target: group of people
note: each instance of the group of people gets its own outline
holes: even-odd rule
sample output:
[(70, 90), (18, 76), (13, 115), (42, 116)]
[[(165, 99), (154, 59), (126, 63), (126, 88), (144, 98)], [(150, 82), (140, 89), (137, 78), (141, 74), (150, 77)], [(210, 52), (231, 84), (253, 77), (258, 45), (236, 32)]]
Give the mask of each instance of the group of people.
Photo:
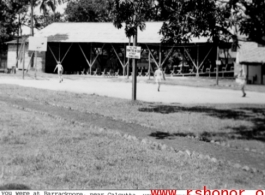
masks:
[[(242, 97), (246, 97), (245, 87), (246, 85), (246, 75), (244, 71), (243, 67), (242, 67), (239, 72), (236, 76), (235, 79), (236, 77), (236, 83), (238, 83), (243, 94)], [(159, 93), (160, 89), (160, 88), (162, 80), (163, 78), (165, 81), (165, 75), (161, 68), (162, 67), (157, 67), (159, 68), (155, 71), (154, 75), (157, 85), (157, 90)]]
[[(246, 75), (242, 67), (239, 72), (236, 76), (236, 83), (238, 83), (243, 94), (242, 97), (246, 97), (245, 87), (246, 85)], [(157, 90), (159, 93), (162, 80), (165, 80), (165, 73), (163, 72), (161, 67), (158, 67), (156, 71), (155, 70), (154, 75), (157, 87)], [(59, 79), (60, 84), (63, 80), (62, 73), (63, 75), (63, 67), (61, 63), (59, 62), (57, 62), (57, 64), (54, 70), (55, 72), (57, 68)]]

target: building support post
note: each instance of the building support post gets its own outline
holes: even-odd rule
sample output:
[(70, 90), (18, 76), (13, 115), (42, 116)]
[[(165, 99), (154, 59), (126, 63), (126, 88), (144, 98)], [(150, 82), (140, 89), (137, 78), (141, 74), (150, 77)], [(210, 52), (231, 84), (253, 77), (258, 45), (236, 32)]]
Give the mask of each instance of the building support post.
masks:
[(197, 55), (197, 60), (196, 71), (197, 69), (196, 73), (196, 77), (199, 77), (199, 65), (200, 67), (199, 58), (199, 45), (197, 45), (197, 53), (196, 51)]

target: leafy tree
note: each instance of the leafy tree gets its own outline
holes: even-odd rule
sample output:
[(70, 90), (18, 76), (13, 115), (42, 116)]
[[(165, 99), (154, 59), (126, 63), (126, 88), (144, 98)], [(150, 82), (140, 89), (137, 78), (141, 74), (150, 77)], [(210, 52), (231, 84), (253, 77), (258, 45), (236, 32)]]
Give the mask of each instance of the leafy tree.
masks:
[(38, 4), (40, 5), (40, 10), (43, 11), (44, 14), (47, 14), (48, 13), (50, 9), (55, 13), (56, 9), (56, 6), (59, 4), (61, 4), (67, 1), (63, 0), (38, 0), (37, 3)]
[(111, 12), (113, 5), (113, 0), (80, 0), (78, 1), (70, 1), (67, 6), (65, 11), (66, 17), (66, 21), (75, 22), (107, 22), (112, 20), (111, 16)]
[[(28, 26), (35, 28), (40, 29), (48, 25), (53, 22), (58, 21), (62, 21), (62, 17), (60, 13), (56, 13), (56, 6), (63, 3), (69, 1), (67, 0), (27, 0), (28, 2), (28, 6), (27, 8), (31, 10), (31, 14), (29, 16), (28, 13), (25, 17), (26, 19), (23, 25)], [(35, 14), (33, 10), (37, 7), (39, 7), (40, 11), (43, 14), (39, 15)], [(31, 23), (33, 19), (33, 26)]]
[(23, 17), (18, 20), (18, 14), (22, 14), (26, 12), (26, 7), (28, 4), (28, 0), (22, 0), (18, 1), (12, 0), (6, 0), (4, 1), (0, 1), (0, 52), (2, 52), (2, 49), (3, 43), (12, 39), (16, 36), (21, 24), (21, 20), (23, 23), (24, 18)]
[(263, 0), (252, 0), (251, 2), (247, 1), (241, 1), (242, 4), (245, 8), (245, 16), (243, 20), (239, 23), (240, 32), (246, 35), (247, 35), (248, 39), (254, 41), (258, 43), (265, 44), (265, 11), (264, 13), (265, 7), (265, 1)]
[(114, 7), (112, 11), (112, 16), (115, 27), (120, 28), (122, 27), (122, 23), (125, 23), (125, 32), (128, 38), (136, 34), (136, 29), (138, 26), (140, 30), (145, 30), (145, 21), (149, 20), (151, 18), (153, 9), (152, 10), (152, 5), (154, 5), (154, 1), (152, 0), (148, 0), (144, 1), (140, 0), (115, 0), (114, 3)]
[[(125, 33), (127, 37), (129, 37), (133, 36), (134, 42), (133, 40), (133, 45), (136, 46), (137, 42), (137, 34), (138, 26), (140, 30), (144, 30), (145, 28), (145, 21), (149, 19), (152, 14), (152, 10), (153, 0), (145, 0), (147, 1), (139, 0), (115, 0), (113, 8), (112, 13), (113, 22), (115, 27), (120, 28), (122, 27), (123, 23), (125, 23)], [(132, 94), (132, 100), (135, 101), (136, 99), (136, 73), (137, 75), (136, 62), (134, 58), (133, 63), (133, 72), (132, 89), (133, 87)]]
[[(239, 0), (200, 0), (202, 1), (194, 0), (173, 0), (164, 7), (168, 10), (169, 14), (168, 20), (164, 23), (160, 32), (162, 33), (163, 37), (163, 41), (169, 43), (185, 43), (190, 41), (193, 37), (197, 38), (204, 37), (208, 38), (211, 43), (212, 41), (216, 49), (222, 44), (232, 40), (236, 46), (238, 45), (237, 32), (236, 27), (235, 23), (240, 21), (240, 14), (243, 11), (238, 7)], [(196, 67), (197, 75), (199, 75), (199, 67)], [(216, 61), (212, 61), (212, 63), (216, 64)], [(218, 77), (217, 79), (217, 85), (218, 83)]]
[(23, 11), (25, 12), (24, 6), (27, 5), (28, 0), (27, 2), (26, 0), (22, 1), (7, 0), (5, 1), (0, 1), (0, 41), (1, 43), (4, 41), (8, 40), (14, 36), (17, 31), (18, 27), (19, 29), (19, 24), (17, 18), (17, 14), (22, 12)]
[(177, 0), (172, 2), (165, 7), (169, 13), (169, 18), (164, 24), (160, 32), (164, 35), (163, 41), (173, 43), (189, 42), (192, 37), (209, 37), (213, 42), (217, 44), (221, 41), (226, 41), (234, 37), (231, 31), (232, 24), (230, 20), (230, 16), (231, 10), (227, 9), (228, 3), (221, 3), (217, 0), (204, 0), (200, 1), (194, 0)]
[(64, 19), (62, 14), (58, 12), (54, 12), (56, 13), (43, 13), (43, 14), (39, 16), (35, 16), (35, 26), (37, 29), (41, 29), (45, 27), (54, 22), (64, 22)]
[(151, 14), (150, 18), (147, 19), (150, 21), (164, 21), (168, 19), (170, 15), (168, 14), (171, 12), (168, 12), (167, 8), (171, 5), (173, 0), (156, 0), (152, 2), (151, 10)]

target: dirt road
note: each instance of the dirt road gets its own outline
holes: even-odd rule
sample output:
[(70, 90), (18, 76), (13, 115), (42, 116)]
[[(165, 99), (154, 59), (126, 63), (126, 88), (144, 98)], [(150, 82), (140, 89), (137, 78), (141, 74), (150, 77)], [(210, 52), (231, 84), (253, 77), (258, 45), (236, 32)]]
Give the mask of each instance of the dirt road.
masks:
[[(151, 83), (139, 82), (137, 85), (137, 100), (152, 102), (172, 103), (193, 104), (199, 103), (206, 104), (204, 103), (225, 104), (235, 103), (254, 104), (265, 104), (265, 93), (255, 92), (247, 92), (247, 97), (243, 98), (241, 96), (241, 91), (237, 90), (221, 89), (215, 89), (195, 87), (171, 85), (162, 85), (160, 92), (157, 91), (155, 83)], [(82, 79), (74, 80), (66, 79), (60, 84), (57, 79), (53, 78), (49, 79), (39, 79), (37, 80), (28, 78), (24, 80), (16, 77), (9, 77), (5, 76), (0, 78), (0, 83), (4, 84), (13, 84), (22, 86), (53, 90), (74, 92), (77, 93), (94, 94), (111, 97), (126, 99), (131, 99), (132, 95), (132, 84), (129, 82), (114, 82), (110, 79), (92, 78), (81, 80)]]

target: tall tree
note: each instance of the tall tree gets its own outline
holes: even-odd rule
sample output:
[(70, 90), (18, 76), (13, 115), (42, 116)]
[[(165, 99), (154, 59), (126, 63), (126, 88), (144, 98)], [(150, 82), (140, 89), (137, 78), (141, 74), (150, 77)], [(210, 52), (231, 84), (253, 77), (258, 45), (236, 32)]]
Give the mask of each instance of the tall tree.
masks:
[(200, 1), (194, 0), (176, 0), (170, 2), (172, 4), (165, 6), (169, 13), (169, 17), (162, 27), (161, 32), (164, 36), (163, 40), (166, 42), (173, 42), (177, 43), (186, 42), (190, 41), (191, 37), (209, 37), (213, 42), (217, 43), (220, 41), (226, 41), (232, 38), (233, 34), (230, 29), (232, 25), (230, 21), (230, 11), (227, 7), (227, 4), (222, 4), (217, 0), (204, 0)]
[[(137, 33), (138, 27), (141, 31), (145, 29), (145, 21), (149, 19), (152, 11), (153, 0), (145, 0), (147, 1), (139, 0), (115, 0), (114, 2), (114, 6), (112, 12), (113, 22), (115, 26), (115, 27), (120, 28), (122, 27), (123, 23), (125, 23), (125, 33), (127, 37), (133, 37), (133, 46), (137, 46)], [(136, 87), (137, 83), (136, 78), (137, 71), (136, 66), (136, 59), (133, 59), (133, 73), (132, 78), (133, 76), (132, 85), (132, 100), (135, 101), (136, 99)]]
[(111, 12), (113, 5), (113, 0), (80, 0), (78, 1), (70, 1), (67, 5), (65, 12), (66, 17), (66, 21), (75, 22), (107, 22), (112, 20), (111, 16)]
[[(28, 6), (28, 0), (14, 1), (16, 0), (7, 0), (3, 1), (0, 1), (0, 48), (4, 42), (13, 39), (17, 34), (18, 30), (20, 27), (20, 23), (18, 19), (18, 14), (26, 13), (26, 6)], [(22, 16), (21, 20), (23, 21), (24, 19)]]
[(263, 0), (254, 0), (250, 1), (240, 1), (243, 5), (245, 8), (245, 15), (244, 19), (240, 22), (239, 26), (240, 30), (243, 34), (247, 35), (248, 39), (254, 41), (258, 43), (265, 44), (265, 11), (264, 13), (265, 7), (265, 1)]
[(35, 16), (35, 26), (37, 29), (41, 29), (47, 26), (52, 23), (57, 22), (64, 22), (64, 18), (62, 14), (58, 12), (54, 12), (56, 13), (43, 13), (43, 14), (39, 16)]
[(40, 11), (43, 13), (41, 16), (36, 16), (35, 14), (34, 19), (35, 25), (33, 25), (37, 28), (42, 28), (54, 22), (62, 21), (62, 17), (60, 13), (58, 12), (56, 12), (56, 7), (61, 4), (66, 2), (69, 0), (31, 0), (33, 1), (33, 5), (30, 5), (35, 7), (38, 6), (39, 6)]
[[(217, 52), (220, 45), (225, 42), (233, 41), (237, 46), (237, 35), (236, 31), (233, 31), (234, 25), (234, 21), (230, 11), (234, 8), (235, 10), (236, 0), (200, 0), (202, 1), (194, 0), (173, 0), (165, 6), (169, 13), (169, 17), (167, 21), (163, 25), (161, 31), (163, 38), (163, 42), (174, 43), (184, 43), (189, 42), (193, 38), (198, 38), (203, 37), (208, 38), (209, 41), (213, 43)], [(196, 66), (197, 76), (199, 75), (199, 66)], [(218, 72), (216, 75), (216, 83), (218, 86)], [(213, 64), (217, 66), (218, 65), (217, 61), (212, 61)]]
[(38, 4), (40, 5), (40, 10), (44, 12), (44, 13), (48, 13), (50, 11), (48, 10), (52, 10), (55, 13), (57, 5), (61, 4), (65, 2), (65, 0), (38, 0)]
[(152, 5), (154, 5), (153, 0), (148, 0), (144, 1), (140, 0), (115, 0), (114, 6), (112, 12), (113, 24), (114, 22), (115, 27), (119, 28), (123, 27), (122, 26), (124, 22), (125, 28), (125, 32), (128, 38), (136, 34), (136, 29), (138, 26), (140, 30), (144, 30), (145, 28), (145, 21), (150, 20), (150, 19), (152, 15)]

